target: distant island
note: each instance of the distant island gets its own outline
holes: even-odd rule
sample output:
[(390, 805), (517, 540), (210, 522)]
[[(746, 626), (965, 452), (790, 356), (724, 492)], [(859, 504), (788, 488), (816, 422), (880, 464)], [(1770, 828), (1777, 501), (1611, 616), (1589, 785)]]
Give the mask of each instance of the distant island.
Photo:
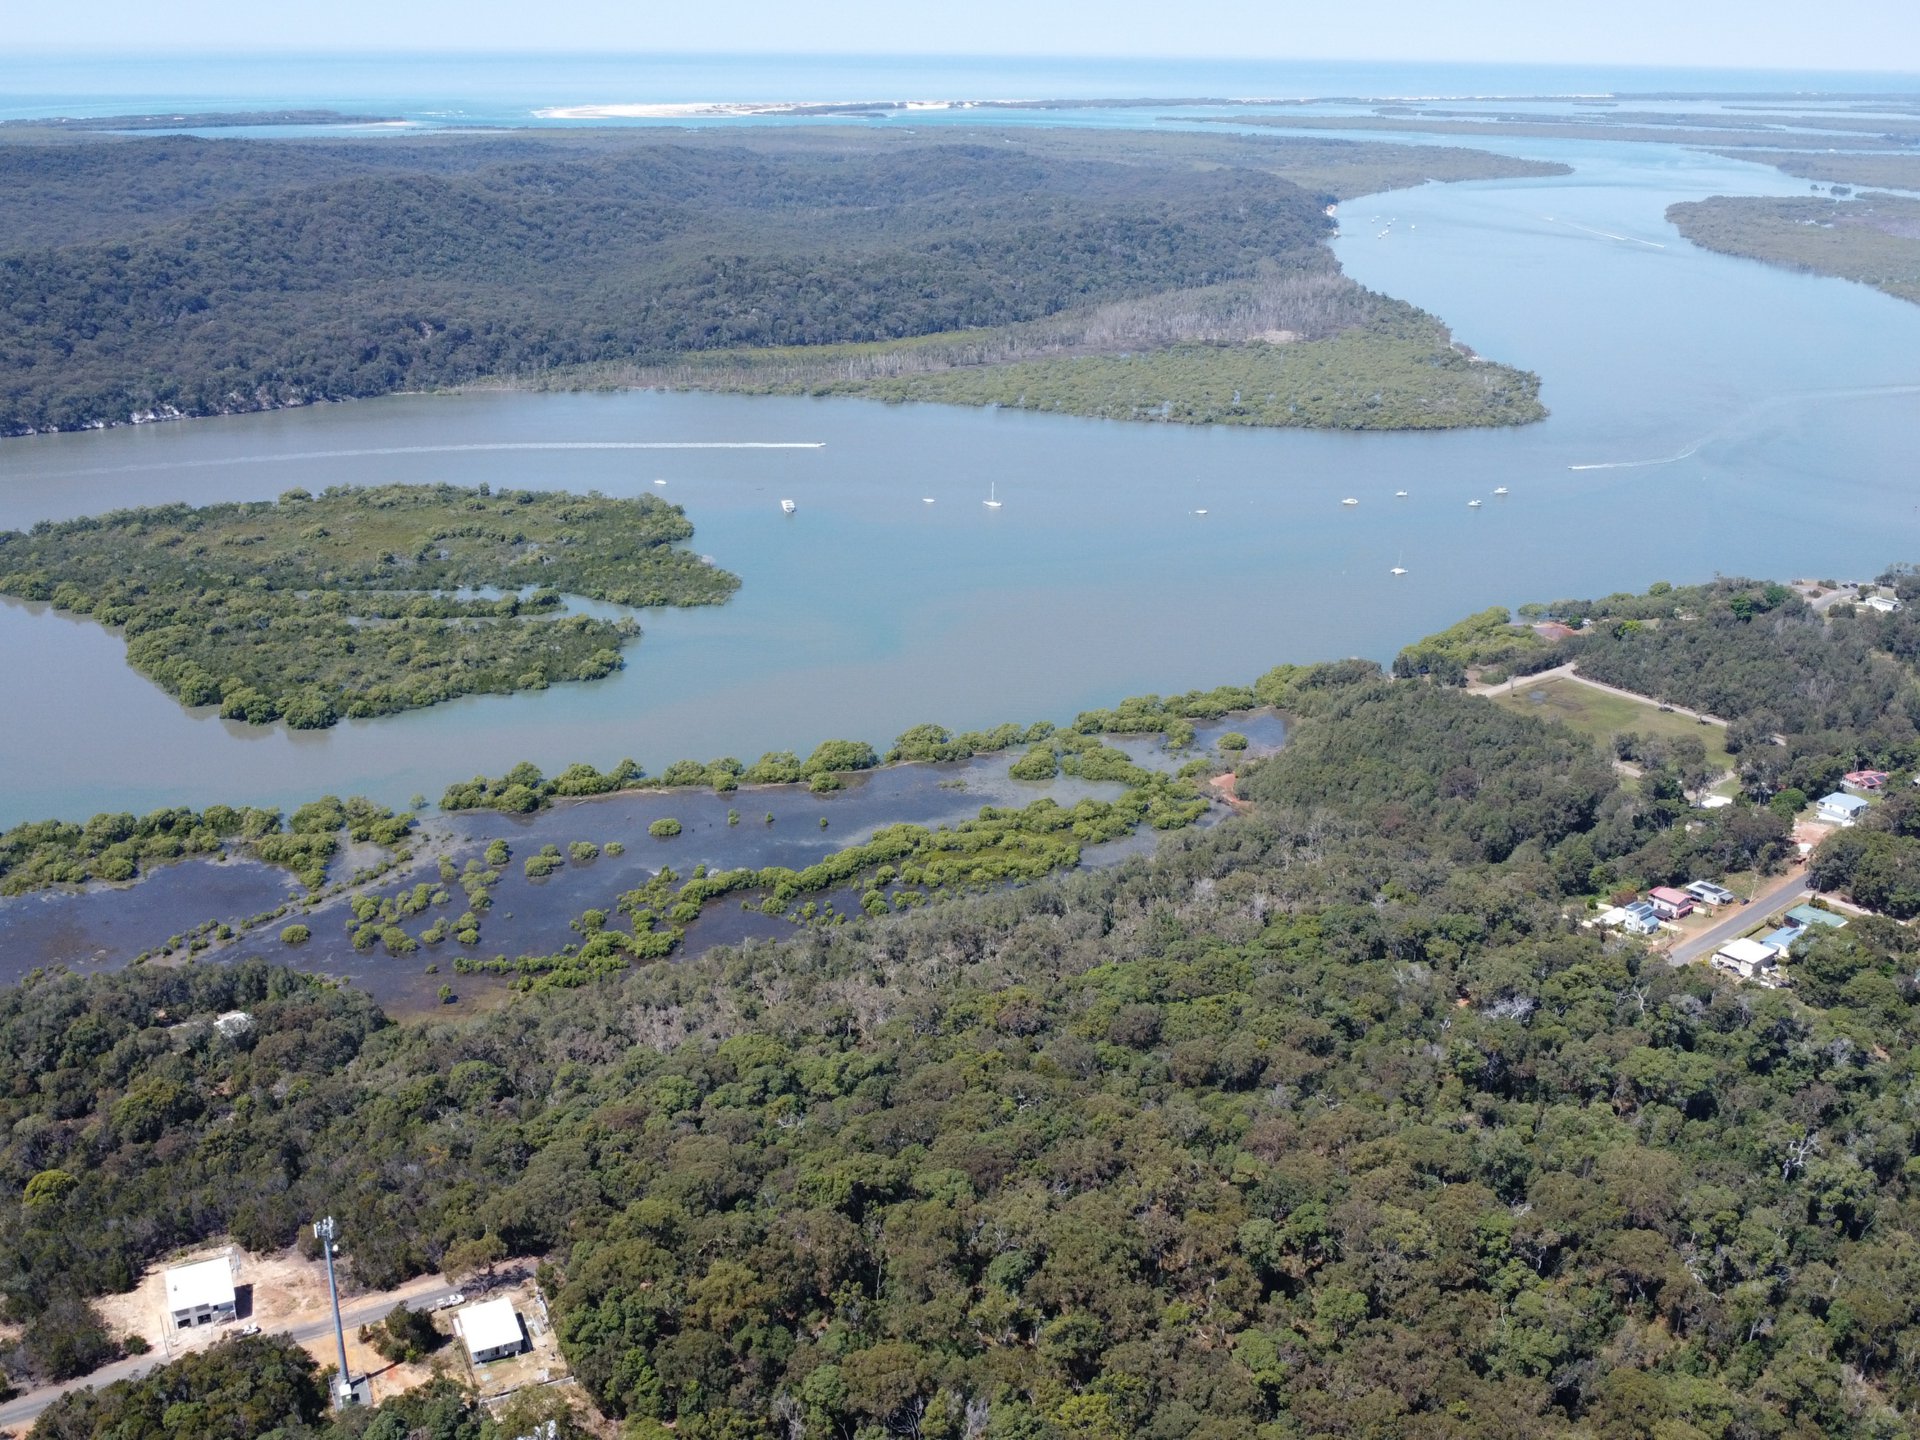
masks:
[[(1670, 206), (1666, 216), (1688, 240), (1704, 248), (1795, 269), (1857, 281), (1904, 300), (1920, 303), (1920, 199), (1872, 192), (1848, 199), (1847, 187), (1836, 185), (1832, 197), (1718, 197)], [(1920, 157), (1887, 157), (1887, 169), (1900, 166), (1909, 181), (1920, 174)], [(1879, 157), (1842, 157), (1855, 166)]]
[(1557, 175), (1566, 168), (1469, 150), (1235, 135), (960, 131), (933, 139), (885, 130), (764, 129), (756, 132), (510, 134), (322, 144), (176, 137), (0, 145), (1, 249), (9, 274), (0, 316), (0, 435), (22, 435), (237, 412), (476, 383), (572, 388), (648, 385), (1013, 405), (1122, 419), (1380, 429), (1519, 424), (1542, 418), (1537, 377), (1473, 356), (1433, 316), (1365, 291), (1342, 274), (1327, 244), (1341, 199), (1434, 180)]
[(353, 114), (327, 109), (290, 109), (73, 117), (18, 118), (0, 121), (0, 128), (114, 132), (237, 128), (271, 126), (326, 126), (406, 123), (401, 117)]
[(421, 707), (461, 695), (543, 689), (556, 682), (599, 678), (622, 666), (621, 649), (640, 633), (634, 622), (567, 614), (563, 593), (629, 606), (722, 604), (740, 582), (678, 546), (693, 533), (681, 510), (651, 496), (623, 499), (544, 492), (395, 485), (372, 489), (332, 488), (317, 496), (293, 489), (274, 502), (148, 508), (0, 533), (0, 594), (38, 601), (124, 631), (130, 664), (189, 707), (216, 705), (227, 718), (306, 729)]

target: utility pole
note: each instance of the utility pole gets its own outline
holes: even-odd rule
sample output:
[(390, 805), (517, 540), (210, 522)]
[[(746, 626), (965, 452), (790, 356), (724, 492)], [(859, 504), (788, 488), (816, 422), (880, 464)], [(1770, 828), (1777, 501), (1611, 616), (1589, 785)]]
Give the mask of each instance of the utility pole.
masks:
[(337, 1231), (335, 1220), (329, 1215), (313, 1225), (313, 1233), (321, 1244), (325, 1258), (339, 1361), (339, 1368), (334, 1397), (336, 1410), (353, 1403), (354, 1393), (349, 1370), (340, 1311), (334, 1263), (335, 1238)]

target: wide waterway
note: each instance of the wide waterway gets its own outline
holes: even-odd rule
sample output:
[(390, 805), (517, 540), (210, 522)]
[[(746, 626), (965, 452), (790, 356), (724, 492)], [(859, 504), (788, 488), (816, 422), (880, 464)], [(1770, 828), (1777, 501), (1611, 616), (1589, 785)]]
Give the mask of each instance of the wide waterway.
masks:
[[(1909, 479), (1920, 363), (1920, 309), (1854, 286), (1708, 254), (1682, 242), (1662, 218), (1668, 203), (1718, 193), (1806, 193), (1774, 170), (1660, 146), (1515, 140), (1500, 147), (1576, 166), (1562, 179), (1430, 187), (1344, 205), (1340, 258), (1360, 281), (1434, 310), (1481, 353), (1541, 372), (1552, 419), (1522, 430), (1360, 435), (1166, 427), (865, 401), (647, 394), (425, 396), (0, 443), (0, 527), (136, 504), (271, 496), (290, 486), (444, 481), (660, 494), (683, 504), (698, 530), (693, 546), (745, 579), (726, 607), (644, 615), (646, 635), (609, 680), (514, 697), (486, 697), (298, 736), (188, 712), (125, 666), (118, 637), (40, 606), (0, 603), (0, 650), (10, 678), (0, 708), (0, 822), (215, 800), (287, 806), (326, 790), (397, 802), (527, 758), (542, 766), (756, 754), (840, 735), (883, 741), (922, 719), (960, 727), (1071, 714), (1137, 692), (1248, 680), (1273, 663), (1360, 654), (1386, 660), (1402, 644), (1481, 607), (1729, 574), (1859, 576), (1920, 553), (1920, 509)], [(578, 449), (581, 443), (813, 442), (812, 449)]]

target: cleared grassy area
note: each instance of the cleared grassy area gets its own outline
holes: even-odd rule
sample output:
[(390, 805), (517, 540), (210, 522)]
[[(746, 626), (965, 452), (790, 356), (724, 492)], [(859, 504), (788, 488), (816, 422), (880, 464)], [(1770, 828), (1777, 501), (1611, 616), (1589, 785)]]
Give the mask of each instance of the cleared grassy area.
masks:
[(1719, 768), (1731, 768), (1732, 758), (1725, 746), (1725, 730), (1720, 726), (1700, 723), (1682, 714), (1662, 711), (1654, 702), (1632, 700), (1563, 678), (1530, 684), (1524, 680), (1492, 697), (1499, 704), (1519, 712), (1555, 720), (1610, 747), (1615, 735), (1631, 732), (1671, 739), (1692, 735), (1704, 742), (1709, 762)]

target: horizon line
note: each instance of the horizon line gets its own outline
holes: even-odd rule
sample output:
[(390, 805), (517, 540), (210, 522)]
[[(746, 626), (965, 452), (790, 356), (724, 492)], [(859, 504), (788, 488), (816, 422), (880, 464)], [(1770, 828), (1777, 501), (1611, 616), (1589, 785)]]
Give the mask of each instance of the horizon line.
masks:
[(1728, 64), (1711, 61), (1579, 60), (1536, 58), (1436, 58), (1415, 56), (1162, 54), (1139, 52), (1042, 52), (828, 49), (810, 50), (627, 50), (566, 46), (485, 47), (481, 46), (317, 49), (296, 44), (244, 47), (159, 44), (92, 44), (15, 40), (13, 55), (174, 59), (187, 55), (208, 59), (365, 60), (371, 58), (551, 59), (572, 58), (611, 61), (871, 60), (1011, 63), (1160, 62), (1236, 65), (1397, 65), (1433, 67), (1552, 68), (1571, 70), (1629, 69), (1646, 71), (1747, 74), (1896, 76), (1920, 81), (1920, 58), (1911, 67), (1761, 64)]

